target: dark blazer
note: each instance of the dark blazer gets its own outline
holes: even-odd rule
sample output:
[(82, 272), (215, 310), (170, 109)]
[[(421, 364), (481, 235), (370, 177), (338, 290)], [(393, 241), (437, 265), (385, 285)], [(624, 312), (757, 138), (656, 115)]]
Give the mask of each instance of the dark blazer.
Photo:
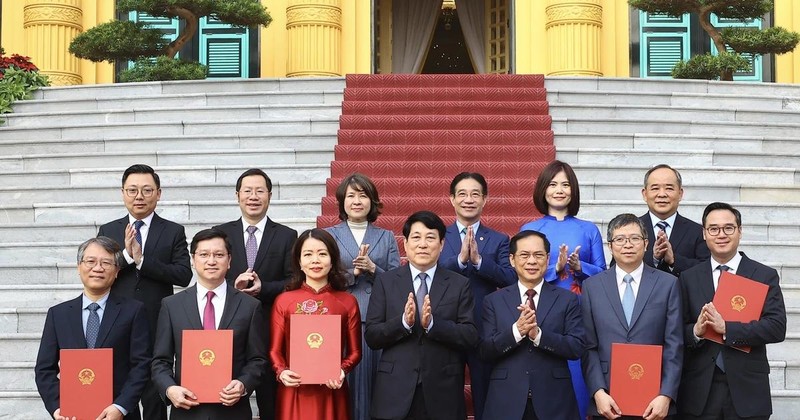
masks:
[(356, 243), (355, 239), (346, 221), (325, 229), (335, 238), (339, 248), (342, 262), (347, 271), (348, 290), (357, 300), (363, 323), (366, 319), (367, 309), (374, 282), (374, 277), (388, 270), (397, 268), (400, 264), (400, 259), (396, 240), (392, 232), (378, 227), (370, 222), (367, 226), (362, 243), (369, 244), (368, 255), (376, 267), (374, 276), (368, 273), (363, 273), (356, 277), (353, 276), (353, 266), (352, 261), (358, 256), (360, 245)]
[[(249, 400), (249, 396), (253, 389), (261, 383), (268, 371), (267, 356), (267, 331), (261, 305), (258, 300), (229, 286), (226, 293), (225, 305), (218, 329), (233, 329), (233, 378), (241, 381), (248, 392), (247, 396), (243, 396), (237, 404), (227, 407), (220, 404), (202, 404), (189, 410), (171, 408), (171, 419), (193, 419), (206, 418), (245, 419), (250, 420), (252, 416)], [(152, 369), (152, 379), (166, 404), (171, 404), (165, 392), (168, 387), (180, 384), (181, 370), (182, 332), (188, 329), (198, 330), (203, 329), (196, 298), (197, 290), (196, 285), (163, 300), (154, 347)]]
[[(154, 213), (143, 252), (144, 261), (138, 273), (134, 263), (122, 267), (112, 287), (112, 291), (121, 296), (133, 298), (143, 302), (149, 322), (151, 339), (155, 336), (156, 325), (162, 299), (173, 294), (173, 286), (187, 287), (191, 281), (192, 273), (184, 226), (162, 218)], [(121, 247), (125, 247), (125, 230), (129, 222), (128, 214), (126, 216), (103, 225), (99, 229), (98, 236), (106, 236), (118, 242)]]
[(432, 307), (433, 325), (429, 332), (424, 332), (418, 319), (410, 332), (403, 327), (402, 318), (408, 295), (414, 289), (409, 266), (405, 265), (377, 276), (370, 299), (366, 324), (365, 339), (370, 348), (383, 350), (374, 382), (371, 417), (382, 419), (402, 419), (408, 414), (419, 378), (425, 393), (426, 410), (432, 419), (466, 419), (464, 392), (464, 376), (466, 353), (477, 345), (478, 335), (473, 319), (474, 302), (468, 278), (437, 266), (429, 293)]
[[(299, 234), (294, 230), (267, 218), (254, 265), (254, 269), (262, 283), (262, 289), (258, 298), (264, 305), (265, 317), (271, 314), (272, 303), (277, 295), (283, 292), (292, 274), (291, 263), (291, 249)], [(215, 228), (221, 230), (227, 234), (232, 246), (232, 254), (231, 265), (226, 276), (228, 283), (232, 285), (237, 277), (247, 270), (247, 263), (242, 218), (216, 226)]]
[(532, 391), (532, 404), (537, 417), (541, 419), (580, 419), (567, 360), (580, 358), (584, 354), (585, 344), (584, 331), (577, 294), (543, 281), (537, 309), (537, 321), (542, 332), (538, 348), (526, 336), (517, 344), (511, 327), (519, 318), (518, 307), (521, 303), (518, 284), (513, 284), (487, 296), (484, 301), (482, 336), (480, 348), (481, 356), (494, 364), (491, 375), (483, 418), (489, 420), (521, 419), (526, 406), (528, 391)]
[(511, 267), (509, 259), (509, 236), (491, 229), (482, 222), (475, 234), (478, 250), (482, 258), (480, 270), (476, 270), (469, 261), (463, 271), (458, 264), (458, 256), (460, 252), (462, 242), (456, 223), (447, 227), (444, 247), (439, 258), (439, 263), (441, 267), (458, 273), (470, 279), (470, 286), (475, 298), (475, 306), (474, 315), (479, 331), (481, 327), (480, 323), (484, 297), (500, 288), (513, 284), (518, 280), (515, 270)]
[[(679, 277), (681, 272), (709, 259), (710, 253), (703, 237), (703, 229), (701, 225), (676, 213), (676, 218), (669, 237), (669, 241), (672, 246), (675, 260), (672, 272), (663, 260), (656, 268)], [(653, 267), (653, 248), (655, 241), (653, 234), (654, 230), (649, 212), (639, 218), (644, 223), (649, 240), (644, 259), (645, 264)]]
[[(151, 350), (148, 324), (143, 304), (135, 300), (121, 297), (112, 291), (109, 296), (104, 311), (95, 348), (113, 348), (113, 403), (125, 408), (128, 412), (126, 419), (140, 419), (138, 403), (150, 375)], [(35, 377), (38, 390), (47, 410), (51, 414), (60, 407), (59, 371), (60, 349), (87, 349), (82, 320), (82, 295), (75, 299), (62, 303), (50, 308), (47, 314), (35, 367)]]
[[(612, 343), (646, 344), (663, 346), (660, 394), (671, 398), (670, 415), (676, 414), (675, 401), (677, 397), (683, 358), (683, 339), (680, 291), (676, 277), (645, 265), (636, 297), (630, 329), (627, 325), (620, 298), (615, 267), (584, 280), (581, 304), (583, 321), (586, 332), (587, 349), (582, 359), (582, 368), (589, 395), (593, 395), (601, 388), (609, 392), (609, 366)], [(598, 415), (594, 400), (590, 398), (589, 414)]]
[[(679, 396), (679, 408), (681, 412), (700, 416), (708, 398), (714, 373), (716, 356), (721, 350), (734, 408), (739, 417), (769, 416), (772, 412), (766, 344), (780, 342), (785, 339), (787, 322), (784, 302), (776, 270), (750, 259), (742, 253), (742, 258), (736, 274), (769, 285), (767, 297), (759, 320), (752, 323), (726, 322), (726, 346), (705, 339), (695, 342), (693, 328), (703, 305), (713, 301), (714, 292), (711, 263), (700, 264), (682, 273), (680, 283), (683, 300), (683, 309), (685, 349), (683, 376)], [(751, 346), (751, 352), (747, 353), (728, 347), (735, 345)]]

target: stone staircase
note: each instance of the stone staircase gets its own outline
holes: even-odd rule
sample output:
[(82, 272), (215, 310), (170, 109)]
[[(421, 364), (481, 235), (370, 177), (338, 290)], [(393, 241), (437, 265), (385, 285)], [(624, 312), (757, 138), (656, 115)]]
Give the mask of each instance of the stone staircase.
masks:
[[(47, 417), (33, 384), (33, 365), (46, 308), (78, 295), (80, 288), (74, 261), (78, 243), (96, 234), (98, 225), (124, 214), (119, 188), (122, 169), (135, 162), (153, 165), (162, 177), (163, 191), (158, 213), (187, 227), (187, 234), (239, 216), (233, 186), (239, 173), (252, 166), (262, 167), (275, 181), (270, 216), (301, 231), (316, 224), (331, 173), (344, 88), (344, 79), (303, 79), (145, 83), (44, 89), (35, 100), (17, 103), (0, 130), (0, 302), (0, 418), (38, 419)], [(706, 203), (717, 200), (729, 201), (742, 211), (745, 225), (742, 247), (750, 256), (775, 267), (780, 271), (789, 320), (787, 342), (769, 346), (775, 419), (792, 419), (800, 405), (800, 263), (795, 260), (800, 253), (800, 141), (796, 137), (800, 124), (800, 86), (585, 78), (546, 78), (545, 83), (557, 157), (574, 165), (583, 190), (580, 217), (594, 221), (603, 231), (609, 219), (620, 212), (643, 213), (647, 210), (640, 193), (643, 174), (651, 164), (668, 163), (682, 171), (685, 193), (680, 212), (698, 221)], [(503, 205), (501, 191), (524, 190), (529, 197), (534, 183), (496, 183), (489, 177), (494, 199), (486, 208), (488, 217)], [(515, 215), (523, 222), (534, 218), (532, 203), (514, 200), (524, 214)], [(510, 163), (494, 162), (487, 170)]]

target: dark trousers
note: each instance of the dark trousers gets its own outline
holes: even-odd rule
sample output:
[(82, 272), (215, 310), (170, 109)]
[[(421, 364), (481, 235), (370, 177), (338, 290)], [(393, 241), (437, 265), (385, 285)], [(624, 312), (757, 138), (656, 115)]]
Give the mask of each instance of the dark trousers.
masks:
[(167, 407), (158, 394), (157, 388), (152, 381), (148, 381), (141, 398), (141, 402), (143, 407), (142, 414), (142, 418), (148, 420), (167, 420)]
[(415, 390), (410, 409), (408, 414), (405, 418), (405, 420), (432, 420), (428, 414), (425, 405), (425, 401), (423, 389), (421, 384), (418, 384)]
[(533, 407), (531, 398), (529, 397), (526, 404), (525, 410), (523, 413), (522, 420), (538, 420), (538, 418), (535, 413)]
[(265, 377), (264, 382), (255, 388), (256, 401), (259, 413), (260, 420), (274, 420), (276, 411), (275, 402), (277, 384), (277, 380), (274, 374), (270, 371)]
[(475, 420), (481, 420), (485, 405), (486, 396), (488, 391), (488, 386), (491, 370), (491, 366), (481, 360), (476, 352), (473, 352), (468, 355), (468, 362), (470, 377), (470, 386), (472, 395), (473, 411)]
[(734, 408), (726, 374), (719, 369), (715, 367), (710, 393), (703, 412), (698, 416), (682, 413), (680, 419), (696, 420), (767, 420), (770, 416), (741, 417), (737, 414)]

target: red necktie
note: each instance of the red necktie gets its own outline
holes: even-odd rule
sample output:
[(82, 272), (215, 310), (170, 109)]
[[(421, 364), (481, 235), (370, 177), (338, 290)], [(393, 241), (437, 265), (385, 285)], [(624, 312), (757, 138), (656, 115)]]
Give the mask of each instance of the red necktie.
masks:
[(535, 311), (536, 309), (534, 298), (536, 294), (536, 291), (532, 289), (528, 289), (525, 294), (527, 295), (528, 299), (528, 303), (530, 308)]
[(204, 311), (203, 324), (204, 330), (216, 330), (215, 319), (215, 312), (213, 304), (212, 299), (216, 294), (212, 291), (207, 291), (207, 299)]

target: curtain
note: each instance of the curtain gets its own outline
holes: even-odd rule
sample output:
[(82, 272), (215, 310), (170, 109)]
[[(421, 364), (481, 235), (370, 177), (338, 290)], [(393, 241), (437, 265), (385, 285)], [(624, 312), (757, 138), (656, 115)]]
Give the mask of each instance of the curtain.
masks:
[(420, 73), (441, 11), (442, 0), (394, 0), (392, 4), (392, 73)]
[(456, 8), (459, 20), (473, 67), (478, 75), (486, 73), (486, 55), (484, 39), (485, 35), (484, 6), (484, 0), (455, 0)]

